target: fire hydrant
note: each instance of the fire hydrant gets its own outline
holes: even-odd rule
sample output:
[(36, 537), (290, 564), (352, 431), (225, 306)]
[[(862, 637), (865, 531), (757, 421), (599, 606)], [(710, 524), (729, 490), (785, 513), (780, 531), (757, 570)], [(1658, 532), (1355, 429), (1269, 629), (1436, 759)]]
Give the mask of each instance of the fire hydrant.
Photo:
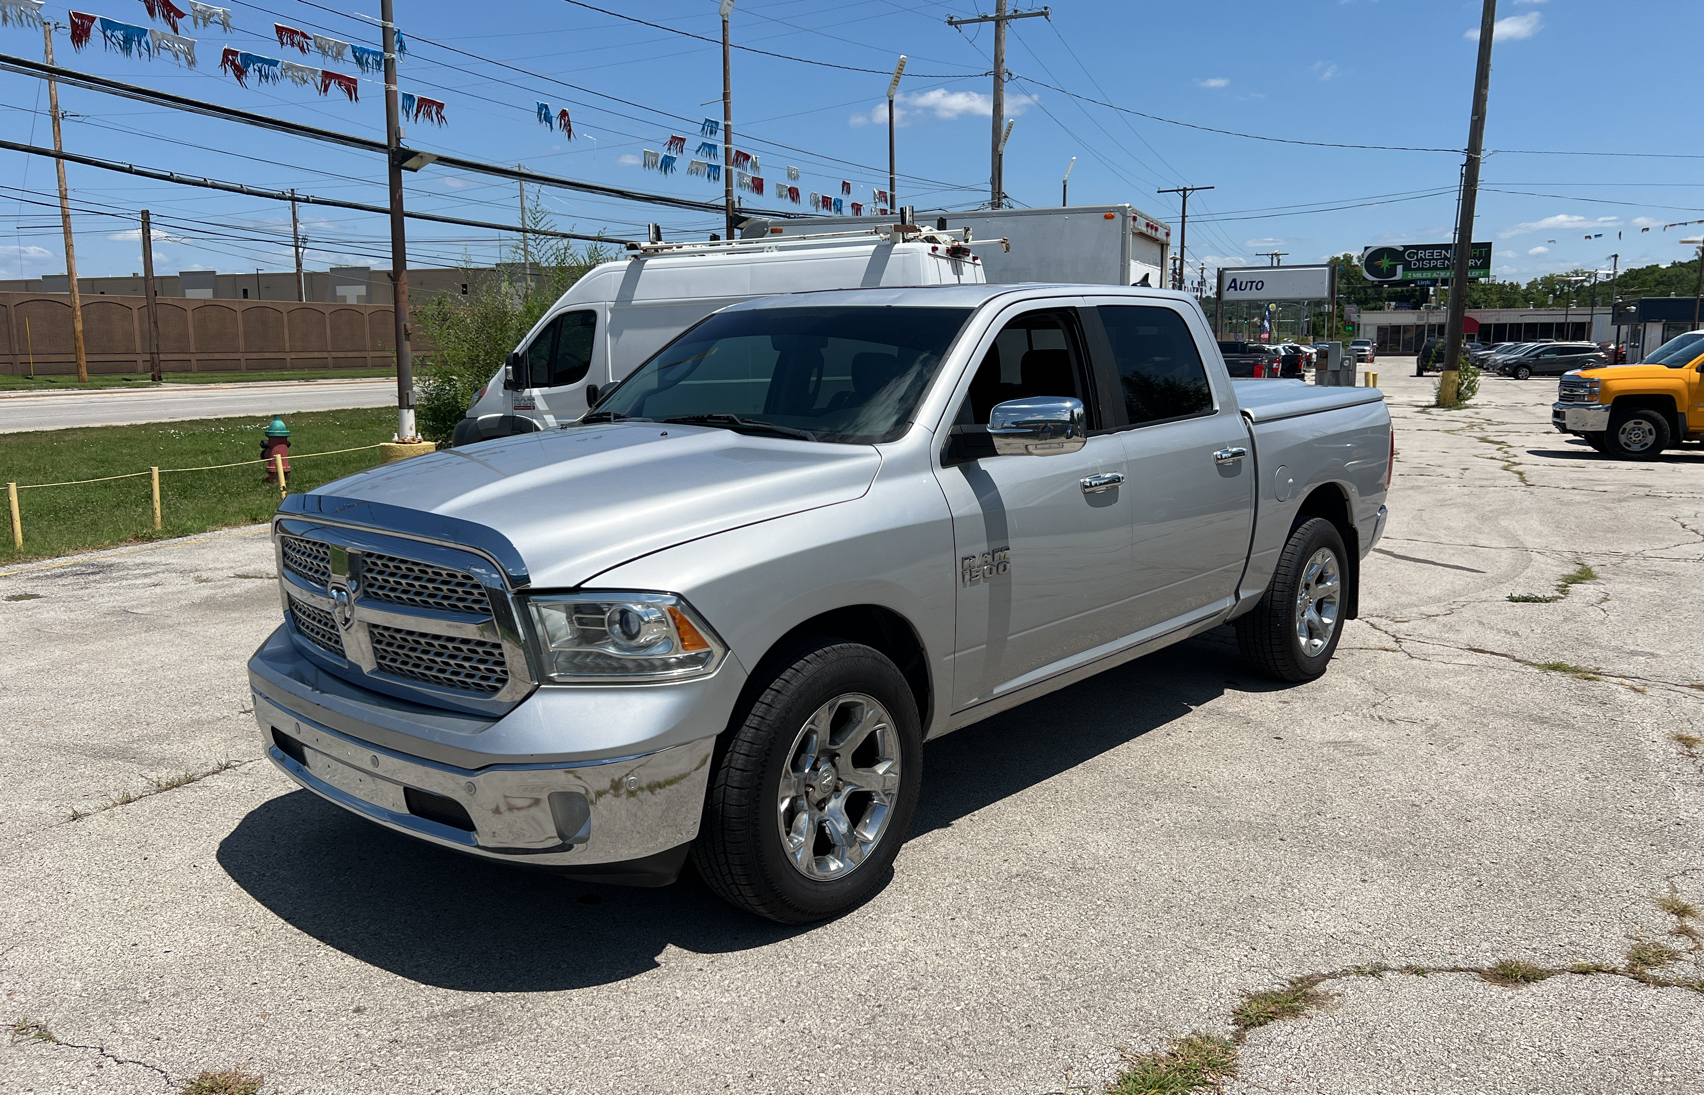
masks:
[(288, 457), (290, 432), (281, 417), (275, 415), (265, 430), (261, 446), (261, 456), (266, 461), (264, 481), (278, 483), (278, 461), (276, 457), (282, 456), (282, 465), (286, 478), (291, 469)]

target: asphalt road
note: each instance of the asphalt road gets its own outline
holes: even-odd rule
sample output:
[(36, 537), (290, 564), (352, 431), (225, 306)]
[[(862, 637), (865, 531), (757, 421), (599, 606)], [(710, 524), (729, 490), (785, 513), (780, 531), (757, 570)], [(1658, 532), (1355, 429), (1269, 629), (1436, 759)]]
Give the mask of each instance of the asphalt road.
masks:
[(264, 416), (322, 410), (394, 405), (397, 396), (395, 380), (376, 379), (218, 385), (181, 385), (135, 390), (110, 389), (0, 398), (0, 433), (225, 417)]
[[(694, 881), (658, 891), (613, 889), (523, 873), (405, 842), (314, 798), (261, 762), (242, 665), (279, 615), (263, 529), (17, 567), (0, 578), (0, 895), (0, 1019), (39, 1021), (59, 1040), (0, 1043), (0, 1091), (88, 1095), (173, 1092), (201, 1070), (244, 1065), (267, 1076), (266, 1092), (1026, 1092), (1095, 1091), (1134, 1053), (1196, 1030), (1228, 1035), (1242, 994), (1325, 973), (1323, 1008), (1250, 1033), (1231, 1093), (1690, 1093), (1704, 1090), (1704, 993), (1643, 984), (1619, 973), (1563, 974), (1523, 987), (1495, 986), (1468, 970), (1514, 958), (1548, 968), (1595, 962), (1619, 970), (1641, 940), (1682, 951), (1663, 976), (1704, 977), (1698, 952), (1656, 900), (1671, 893), (1704, 907), (1704, 764), (1671, 735), (1703, 732), (1704, 490), (1697, 448), (1646, 465), (1610, 462), (1548, 430), (1549, 383), (1490, 380), (1472, 410), (1422, 410), (1432, 385), (1385, 361), (1400, 450), (1389, 534), (1364, 566), (1363, 619), (1349, 624), (1331, 672), (1305, 687), (1278, 687), (1247, 672), (1224, 633), (1206, 635), (927, 745), (924, 802), (894, 876), (867, 904), (836, 921), (802, 930), (758, 922), (719, 903)], [(111, 805), (161, 777), (236, 766), (124, 805)], [(1512, 603), (1508, 594), (1550, 595), (1582, 563), (1598, 575), (1551, 603)]]

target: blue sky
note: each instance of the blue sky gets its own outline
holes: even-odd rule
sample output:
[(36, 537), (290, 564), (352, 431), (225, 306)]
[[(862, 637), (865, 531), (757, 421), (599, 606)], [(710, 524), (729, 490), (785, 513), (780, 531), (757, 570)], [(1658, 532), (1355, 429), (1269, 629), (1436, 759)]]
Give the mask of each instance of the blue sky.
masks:
[[(1017, 204), (1056, 205), (1068, 161), (1073, 204), (1128, 202), (1177, 224), (1176, 200), (1155, 190), (1186, 184), (1215, 186), (1190, 200), (1189, 266), (1263, 264), (1256, 252), (1283, 251), (1291, 264), (1387, 242), (1447, 240), (1451, 233), (1460, 154), (1298, 146), (1213, 133), (1091, 105), (1066, 91), (1182, 123), (1294, 140), (1446, 149), (1465, 144), (1479, 4), (1375, 0), (1197, 5), (1053, 0), (1052, 17), (1012, 23), (1007, 112), (1017, 118), (1005, 160), (1006, 190)], [(1668, 44), (1701, 41), (1704, 7), (1695, 1), (1501, 0), (1490, 99), (1477, 237), (1493, 241), (1497, 276), (1525, 279), (1552, 270), (1671, 261), (1691, 252), (1677, 242), (1704, 227), (1661, 230), (1661, 224), (1704, 218), (1704, 144), (1693, 71)], [(407, 142), (421, 148), (654, 192), (715, 200), (721, 188), (681, 172), (665, 178), (638, 163), (675, 133), (698, 145), (697, 119), (720, 115), (720, 47), (557, 0), (504, 0), (477, 6), (433, 0), (396, 0), (398, 22), (413, 41), (400, 86), (447, 102), (447, 126), (410, 125)], [(736, 144), (758, 155), (770, 182), (797, 165), (801, 191), (837, 192), (845, 179), (858, 199), (886, 184), (885, 88), (897, 53), (909, 54), (898, 134), (901, 200), (924, 208), (972, 208), (987, 198), (991, 28), (949, 29), (945, 16), (975, 14), (974, 0), (737, 0), (734, 41), (784, 57), (735, 52), (733, 77)], [(383, 204), (383, 163), (378, 157), (62, 86), (68, 150), (250, 185)], [(119, 55), (96, 39), (79, 53), (56, 34), (57, 61), (67, 67), (346, 132), (382, 136), (382, 84), (364, 77), (358, 104), (288, 84), (238, 86), (217, 67), (223, 46), (358, 75), (354, 67), (280, 49), (273, 23), (375, 46), (377, 1), (228, 0), (234, 30), (181, 28), (197, 40), (198, 69)], [(76, 215), (80, 274), (124, 274), (141, 268), (135, 210), (149, 206), (166, 237), (155, 240), (156, 270), (289, 268), (287, 205), (160, 184), (70, 164), (73, 196)], [(51, 161), (0, 151), (0, 278), (63, 271)], [(669, 238), (702, 237), (720, 228), (719, 217), (545, 189), (541, 196), (560, 227), (627, 237), (656, 219)], [(512, 224), (518, 197), (512, 182), (430, 168), (408, 178), (410, 207)], [(309, 265), (389, 265), (385, 219), (375, 215), (302, 207)], [(484, 231), (411, 223), (411, 266), (492, 261), (500, 240)], [(45, 88), (32, 78), (0, 73), (0, 128), (11, 141), (50, 145)], [(597, 6), (702, 36), (720, 35), (715, 0), (604, 1)], [(77, 10), (154, 27), (141, 0), (89, 0)], [(3, 52), (39, 59), (40, 31), (0, 25)], [(537, 124), (535, 102), (571, 110), (574, 140)], [(67, 7), (50, 1), (45, 14), (66, 23)]]

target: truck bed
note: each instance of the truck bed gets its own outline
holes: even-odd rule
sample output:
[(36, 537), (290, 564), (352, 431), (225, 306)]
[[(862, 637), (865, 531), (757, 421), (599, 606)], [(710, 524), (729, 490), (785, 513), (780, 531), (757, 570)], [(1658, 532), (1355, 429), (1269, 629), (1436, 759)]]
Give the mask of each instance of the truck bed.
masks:
[(1302, 415), (1384, 401), (1384, 394), (1377, 388), (1331, 387), (1313, 387), (1300, 380), (1263, 380), (1236, 384), (1237, 402), (1245, 416), (1253, 423), (1273, 422)]

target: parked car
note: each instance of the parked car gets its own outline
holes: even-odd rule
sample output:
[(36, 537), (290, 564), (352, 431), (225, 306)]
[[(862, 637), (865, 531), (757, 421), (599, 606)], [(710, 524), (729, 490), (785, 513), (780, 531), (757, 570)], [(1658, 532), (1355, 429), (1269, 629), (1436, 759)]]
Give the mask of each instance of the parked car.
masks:
[[(978, 285), (818, 292), (752, 300), (720, 309), (652, 355), (575, 424), (386, 464), (284, 500), (273, 523), (284, 622), (248, 663), (262, 751), (290, 781), (395, 833), (497, 862), (640, 886), (671, 883), (690, 855), (707, 886), (735, 905), (779, 922), (804, 923), (848, 911), (885, 880), (918, 806), (923, 743), (1229, 621), (1251, 665), (1283, 682), (1319, 678), (1358, 607), (1361, 562), (1383, 534), (1394, 444), (1384, 396), (1375, 389), (1231, 383), (1198, 302), (1181, 292), (1092, 285)], [(1065, 756), (1068, 744), (1036, 739), (1038, 757)]]
[(1421, 376), (1430, 371), (1441, 371), (1443, 363), (1443, 349), (1446, 340), (1436, 337), (1425, 339), (1416, 355), (1415, 376)]
[(1275, 347), (1266, 344), (1236, 340), (1219, 340), (1217, 344), (1229, 375), (1234, 378), (1277, 378), (1280, 374), (1280, 355)]
[(1635, 364), (1610, 367), (1606, 364), (1563, 375), (1556, 400), (1551, 419), (1556, 430), (1582, 437), (1596, 450), (1622, 459), (1651, 459), (1681, 441), (1704, 441), (1704, 328), (1677, 335)]
[(1351, 341), (1350, 346), (1354, 353), (1356, 363), (1373, 363), (1376, 359), (1373, 341), (1369, 339), (1355, 339)]
[(1496, 355), (1512, 348), (1519, 344), (1508, 342), (1502, 342), (1488, 345), (1470, 344), (1469, 351), (1469, 360), (1477, 367), (1483, 367), (1487, 361)]
[(1279, 378), (1304, 378), (1308, 354), (1304, 348), (1294, 343), (1279, 343), (1272, 347), (1278, 358)]
[(1534, 346), (1519, 355), (1500, 359), (1497, 364), (1498, 373), (1521, 381), (1536, 375), (1560, 375), (1577, 369), (1593, 368), (1606, 363), (1595, 343), (1583, 342), (1579, 343), (1556, 343)]
[(1627, 358), (1626, 347), (1614, 342), (1600, 342), (1595, 344), (1604, 356), (1606, 364), (1616, 365), (1625, 363)]
[[(1293, 375), (1299, 377), (1305, 375), (1305, 371), (1314, 367), (1319, 353), (1312, 345), (1292, 342), (1280, 343), (1280, 351), (1286, 354), (1294, 353), (1300, 355), (1299, 367)], [(1292, 375), (1288, 370), (1281, 375), (1288, 377)]]

